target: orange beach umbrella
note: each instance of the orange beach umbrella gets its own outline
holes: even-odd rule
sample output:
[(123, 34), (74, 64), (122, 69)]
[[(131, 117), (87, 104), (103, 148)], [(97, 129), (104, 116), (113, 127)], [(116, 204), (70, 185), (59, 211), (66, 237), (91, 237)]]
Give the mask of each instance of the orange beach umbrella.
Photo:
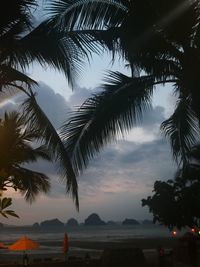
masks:
[(8, 247), (6, 246), (5, 246), (1, 241), (0, 244), (0, 249), (6, 249)]
[(28, 250), (35, 249), (39, 248), (39, 244), (36, 242), (32, 240), (25, 236), (23, 237), (7, 248), (9, 248), (9, 250)]
[(69, 249), (69, 242), (67, 233), (65, 233), (64, 236), (63, 249), (63, 251), (66, 255)]

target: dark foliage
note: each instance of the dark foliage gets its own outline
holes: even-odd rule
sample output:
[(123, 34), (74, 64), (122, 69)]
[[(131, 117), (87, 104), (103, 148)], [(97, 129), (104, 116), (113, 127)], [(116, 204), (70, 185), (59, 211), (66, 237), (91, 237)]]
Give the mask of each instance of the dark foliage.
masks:
[(31, 127), (27, 127), (25, 124), (26, 121), (24, 117), (15, 112), (8, 114), (6, 112), (4, 118), (0, 122), (0, 145), (1, 149), (0, 160), (0, 189), (1, 193), (11, 187), (22, 194), (27, 201), (32, 202), (39, 193), (46, 193), (49, 191), (50, 187), (49, 177), (42, 173), (37, 172), (33, 170), (25, 168), (24, 164), (35, 162), (39, 159), (49, 160), (50, 162), (51, 158), (46, 147), (44, 146), (37, 146), (33, 147), (33, 142), (38, 140), (39, 133)]
[(51, 11), (54, 16), (54, 23), (62, 28), (64, 25), (72, 30), (81, 31), (93, 37), (93, 45), (101, 46), (111, 52), (114, 58), (120, 57), (124, 58), (124, 63), (130, 67), (131, 75), (127, 76), (117, 72), (108, 74), (102, 91), (84, 102), (77, 111), (73, 113), (63, 128), (63, 135), (66, 141), (66, 145), (69, 150), (75, 170), (79, 173), (86, 167), (90, 159), (104, 146), (119, 135), (127, 132), (137, 123), (139, 115), (142, 119), (143, 112), (147, 106), (151, 108), (151, 98), (157, 85), (172, 84), (177, 99), (177, 103), (173, 114), (161, 124), (161, 130), (168, 139), (171, 145), (174, 159), (179, 163), (186, 163), (188, 152), (196, 142), (199, 134), (200, 98), (198, 87), (200, 83), (200, 6), (198, 0), (185, 0), (165, 1), (150, 0), (144, 1), (138, 0), (100, 1), (86, 0), (84, 1), (64, 1), (51, 7)]
[[(26, 75), (28, 68), (34, 61), (45, 67), (52, 67), (64, 73), (68, 79), (69, 83), (73, 84), (75, 77), (80, 70), (83, 58), (86, 54), (87, 48), (81, 46), (81, 42), (86, 43), (89, 38), (76, 34), (72, 32), (68, 35), (66, 30), (60, 31), (60, 27), (54, 27), (52, 18), (47, 19), (35, 27), (35, 22), (32, 14), (37, 7), (38, 1), (34, 0), (27, 0), (11, 1), (9, 0), (5, 2), (0, 11), (0, 89), (1, 97), (5, 95), (8, 97), (21, 91), (28, 97), (24, 104), (24, 112), (26, 112), (26, 124), (32, 125), (37, 133), (37, 138), (47, 145), (48, 149), (54, 157), (60, 167), (59, 170), (63, 180), (66, 182), (66, 192), (71, 193), (78, 209), (78, 190), (76, 178), (69, 158), (66, 150), (56, 130), (51, 123), (42, 109), (37, 103), (32, 88), (33, 84), (36, 90), (37, 82)], [(34, 197), (30, 195), (25, 195), (29, 198)], [(36, 192), (38, 188), (34, 187)], [(24, 168), (23, 173), (26, 173)], [(78, 38), (79, 42), (75, 39)]]
[(153, 214), (154, 222), (159, 222), (165, 225), (170, 229), (176, 227), (179, 229), (186, 226), (193, 227), (200, 227), (200, 146), (198, 145), (193, 148), (189, 154), (189, 162), (177, 172), (174, 180), (162, 181), (156, 181), (154, 185), (154, 195), (142, 200), (142, 206), (148, 206), (150, 212)]

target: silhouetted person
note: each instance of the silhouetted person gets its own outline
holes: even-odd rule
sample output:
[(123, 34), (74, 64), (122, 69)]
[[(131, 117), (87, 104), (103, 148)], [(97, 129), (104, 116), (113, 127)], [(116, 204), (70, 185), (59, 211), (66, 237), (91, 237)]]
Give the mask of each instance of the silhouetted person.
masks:
[(28, 266), (29, 260), (28, 256), (25, 252), (24, 254), (23, 257), (23, 264), (24, 266)]
[(89, 253), (86, 253), (85, 256), (86, 264), (89, 264), (91, 258)]
[(191, 266), (194, 267), (198, 267), (197, 262), (197, 243), (195, 237), (195, 236), (188, 238), (188, 243), (187, 241), (188, 247), (188, 252)]
[(158, 255), (159, 265), (160, 267), (164, 267), (165, 265), (165, 252), (163, 247), (161, 246), (159, 246), (157, 250), (158, 251)]

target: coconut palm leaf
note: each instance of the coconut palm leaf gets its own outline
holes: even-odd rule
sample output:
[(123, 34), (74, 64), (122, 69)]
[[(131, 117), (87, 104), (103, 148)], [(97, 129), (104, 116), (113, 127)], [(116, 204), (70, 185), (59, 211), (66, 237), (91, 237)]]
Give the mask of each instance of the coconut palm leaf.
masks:
[(154, 82), (154, 77), (148, 76), (150, 77), (131, 78), (119, 73), (110, 72), (107, 83), (104, 87), (104, 90), (100, 93), (95, 95), (84, 102), (77, 112), (73, 113), (70, 119), (62, 128), (62, 135), (65, 140), (67, 149), (71, 156), (72, 162), (77, 173), (81, 172), (83, 168), (87, 166), (89, 160), (93, 157), (95, 153), (99, 152), (102, 147), (119, 135), (128, 131), (139, 121), (143, 114), (144, 110), (150, 108), (150, 105)]
[[(6, 16), (8, 9), (7, 5), (4, 13), (0, 20), (1, 29), (0, 32), (0, 58), (1, 66), (0, 71), (1, 77), (1, 90), (16, 88), (24, 92), (31, 100), (32, 95), (31, 86), (37, 83), (23, 73), (33, 61), (38, 61), (42, 66), (47, 65), (64, 72), (69, 77), (69, 81), (73, 84), (73, 79), (80, 70), (83, 59), (86, 54), (86, 50), (81, 44), (81, 40), (86, 43), (86, 37), (80, 37), (78, 42), (71, 36), (67, 36), (65, 31), (61, 32), (57, 29), (53, 27), (51, 20), (47, 20), (41, 23), (38, 27), (33, 30), (31, 26), (33, 26), (31, 12), (31, 8), (35, 1), (24, 0), (20, 0), (11, 5), (15, 11), (12, 17)], [(44, 132), (47, 136), (48, 148), (52, 148), (52, 156), (56, 148), (60, 153), (55, 153), (55, 157), (58, 161), (62, 158), (63, 171), (64, 175), (68, 175), (67, 190), (75, 196), (78, 208), (77, 183), (65, 150), (61, 143), (56, 131), (42, 112), (36, 108), (37, 112), (44, 120), (45, 124), (44, 129), (34, 130), (30, 123), (28, 124), (30, 127), (25, 129), (22, 134), (20, 126), (14, 130), (12, 127), (8, 128), (11, 132), (9, 139), (11, 141), (18, 139), (17, 144), (2, 142), (2, 147), (13, 155), (12, 159), (9, 158), (9, 153), (2, 159), (1, 164), (4, 167), (15, 164), (28, 163), (34, 161), (39, 157), (46, 159), (50, 159), (50, 155), (46, 153), (46, 148), (40, 147), (34, 150), (28, 142), (33, 138), (37, 140), (44, 138)], [(57, 146), (54, 141), (52, 145), (48, 143), (57, 138)], [(40, 123), (40, 127), (43, 127), (43, 123)], [(33, 129), (31, 135), (29, 129)], [(60, 155), (61, 151), (64, 158)], [(53, 134), (49, 133), (53, 130)]]
[[(33, 147), (33, 141), (37, 140), (40, 136), (38, 131), (34, 130), (32, 126), (28, 127), (25, 117), (21, 115), (14, 111), (10, 113), (5, 113), (4, 118), (0, 122), (0, 145), (1, 149), (0, 160), (0, 191), (1, 193), (6, 190), (10, 187), (20, 191), (24, 196), (26, 200), (32, 202), (35, 198), (40, 192), (47, 193), (50, 187), (49, 178), (45, 174), (30, 170), (21, 166), (21, 165), (26, 164), (32, 162), (36, 162), (39, 158), (50, 161), (51, 158), (47, 149), (44, 145), (37, 147), (38, 146)], [(6, 209), (6, 213), (0, 213), (5, 217), (8, 215), (13, 216), (17, 215), (12, 211)], [(3, 211), (6, 207), (6, 200), (1, 200), (1, 207)], [(8, 198), (8, 205), (12, 204)]]
[(27, 122), (35, 127), (39, 133), (41, 138), (44, 140), (48, 148), (51, 152), (56, 161), (59, 161), (59, 172), (61, 173), (62, 177), (66, 182), (66, 189), (67, 193), (71, 193), (76, 205), (77, 210), (79, 206), (78, 197), (78, 187), (76, 177), (70, 160), (66, 149), (59, 135), (45, 114), (37, 103), (33, 93), (31, 97), (27, 98), (23, 104), (25, 113), (28, 114), (27, 118)]
[[(1, 50), (0, 57), (0, 62), (8, 65), (12, 64), (12, 68), (17, 68), (19, 62), (14, 62), (12, 56), (14, 49), (19, 41), (26, 32), (31, 30), (32, 26), (32, 15), (31, 11), (36, 5), (36, 1), (32, 1), (20, 0), (15, 2), (8, 0), (3, 7), (0, 12), (1, 17), (0, 22), (0, 52)], [(23, 65), (30, 63), (30, 61), (26, 61)], [(12, 11), (11, 7), (12, 5)]]
[(89, 31), (71, 31), (71, 32), (64, 30), (62, 32), (57, 30), (51, 20), (46, 20), (40, 24), (37, 28), (33, 30), (16, 43), (16, 46), (12, 48), (12, 52), (9, 53), (11, 62), (14, 64), (20, 64), (20, 67), (24, 69), (31, 62), (36, 61), (43, 66), (47, 65), (51, 67), (55, 68), (64, 73), (67, 77), (71, 85), (73, 85), (76, 78), (82, 69), (83, 65), (85, 59), (89, 60), (92, 52), (98, 53), (102, 50), (98, 45), (94, 43), (94, 38)]
[[(162, 3), (158, 1), (154, 0), (144, 1), (134, 0), (130, 2), (128, 14), (124, 20), (121, 26), (122, 31), (122, 35), (126, 43), (130, 47), (135, 45), (135, 42), (139, 42), (142, 46), (141, 49), (149, 47), (149, 45), (157, 45), (156, 41), (153, 44), (154, 38), (158, 36), (158, 35), (164, 39), (168, 40), (170, 44), (180, 47), (185, 46), (193, 33), (199, 15), (198, 14), (199, 5), (198, 1), (185, 1), (181, 0), (169, 1), (162, 1)], [(182, 25), (185, 25), (185, 28), (183, 29)]]
[(193, 158), (199, 162), (199, 166), (200, 164), (200, 144), (199, 143), (195, 145), (190, 151), (190, 157)]
[(8, 216), (11, 216), (19, 218), (19, 216), (12, 210), (5, 209), (12, 205), (12, 199), (10, 198), (0, 198), (0, 213), (3, 217), (8, 218)]
[(26, 29), (30, 28), (32, 23), (31, 20), (32, 18), (31, 9), (36, 7), (38, 3), (34, 0), (19, 0), (14, 2), (11, 0), (6, 0), (4, 4), (0, 11), (0, 38), (4, 35), (8, 33), (11, 27), (11, 26), (16, 25), (20, 22), (24, 25), (24, 28), (26, 25)]
[(42, 145), (38, 147), (33, 148), (32, 145), (33, 140), (37, 140), (40, 137), (39, 132), (25, 126), (25, 118), (16, 112), (12, 112), (8, 114), (6, 112), (3, 119), (0, 124), (0, 145), (2, 153), (0, 155), (0, 167), (3, 168), (11, 166), (18, 164), (25, 163), (34, 162), (39, 158), (50, 161), (51, 159), (50, 154), (46, 146)]
[(26, 62), (36, 61), (43, 66), (47, 65), (51, 67), (55, 68), (64, 73), (68, 78), (70, 83), (72, 84), (74, 78), (80, 70), (83, 60), (85, 53), (81, 46), (76, 44), (70, 36), (67, 36), (65, 32), (61, 32), (54, 28), (51, 21), (45, 21), (27, 35), (21, 39), (17, 45), (16, 49), (13, 50), (12, 56), (19, 63), (21, 67), (27, 66)]
[[(55, 0), (52, 4), (51, 2), (47, 8), (49, 12), (51, 22), (54, 27), (67, 32), (67, 35), (72, 35), (77, 39), (77, 44), (81, 44), (82, 49), (87, 48), (87, 56), (92, 52), (99, 52), (99, 44), (103, 45), (103, 47), (107, 47), (111, 50), (116, 46), (118, 34), (116, 34), (117, 29), (123, 20), (128, 10), (127, 6), (124, 4), (128, 4), (128, 1), (111, 0), (107, 1), (103, 0), (98, 1), (96, 0), (88, 0), (82, 1), (78, 0), (74, 1), (69, 0), (59, 1)], [(80, 34), (86, 41), (80, 40)], [(89, 43), (85, 38), (89, 39)]]
[(64, 0), (60, 1), (56, 0), (54, 2), (49, 4), (48, 8), (52, 21), (53, 19), (56, 26), (61, 28), (61, 29), (65, 28), (68, 30), (75, 28), (79, 28), (79, 29), (83, 27), (89, 29), (93, 28), (98, 29), (106, 27), (108, 25), (116, 26), (120, 24), (124, 17), (127, 11), (127, 6), (123, 5), (123, 1), (111, 0), (84, 0), (86, 1), (78, 0)]
[(62, 41), (66, 43), (70, 40), (75, 44), (77, 48), (81, 50), (84, 55), (88, 60), (91, 58), (92, 58), (92, 53), (94, 53), (98, 54), (103, 51), (103, 50), (102, 46), (99, 45), (97, 41), (97, 37), (98, 31), (88, 30), (74, 30), (66, 33), (66, 36), (62, 38)]
[(177, 104), (177, 106), (172, 116), (161, 124), (161, 129), (162, 131), (169, 140), (172, 148), (172, 152), (174, 157), (177, 162), (179, 158), (180, 157), (183, 162), (187, 162), (190, 149), (196, 142), (199, 135), (199, 129), (197, 117), (191, 108), (190, 103), (190, 99), (180, 98)]
[(27, 202), (28, 200), (31, 204), (35, 199), (41, 192), (45, 193), (45, 194), (49, 192), (50, 188), (50, 186), (49, 177), (42, 173), (37, 172), (29, 169), (23, 168), (19, 166), (17, 168), (17, 166), (12, 168), (11, 172), (13, 173), (13, 176), (9, 178), (10, 183), (12, 183), (12, 187), (18, 189), (24, 197)]
[[(45, 146), (41, 146), (34, 149), (29, 145), (25, 144), (20, 144), (23, 145), (23, 149), (19, 148), (21, 147), (14, 149), (13, 147), (13, 159), (12, 157), (13, 162), (17, 162), (18, 164), (23, 163), (29, 163), (37, 161), (38, 158), (50, 161), (52, 157), (49, 152), (47, 148)], [(10, 164), (9, 156), (8, 154), (8, 159)], [(12, 153), (12, 150), (9, 152)]]
[(25, 118), (14, 111), (10, 113), (5, 113), (4, 118), (0, 125), (0, 145), (2, 153), (0, 155), (0, 168), (8, 168), (14, 164), (28, 163), (36, 161), (39, 158), (46, 160), (51, 160), (50, 154), (47, 149), (44, 145), (34, 148), (32, 146), (32, 141), (39, 139), (39, 133), (31, 128), (25, 127)]
[[(16, 23), (9, 24), (8, 28), (5, 34), (0, 35), (1, 44), (0, 47), (1, 52), (0, 56), (0, 60), (4, 65), (13, 67), (14, 68), (20, 68), (24, 71), (33, 61), (36, 61), (43, 66), (49, 66), (57, 69), (66, 75), (71, 85), (73, 84), (76, 77), (82, 68), (84, 59), (92, 52), (98, 52), (98, 50), (91, 41), (91, 35), (87, 34), (72, 32), (69, 35), (66, 29), (62, 31), (55, 27), (53, 19), (47, 19), (34, 29), (25, 29), (24, 26), (23, 16), (21, 20), (18, 19)], [(3, 75), (6, 77), (7, 72)]]
[[(1, 64), (0, 67), (0, 91), (1, 91), (6, 88), (7, 89), (13, 90), (17, 88), (18, 89), (24, 92), (25, 91), (26, 93), (26, 88), (28, 88), (32, 86), (33, 85), (37, 85), (37, 82), (32, 79), (28, 76), (21, 72), (15, 69), (10, 66), (3, 64)], [(18, 83), (20, 82), (21, 84)], [(28, 89), (27, 92), (28, 94)]]
[(181, 183), (182, 186), (187, 186), (189, 182), (190, 183), (191, 183), (195, 181), (199, 181), (200, 177), (200, 144), (198, 143), (197, 142), (194, 146), (193, 145), (187, 155), (188, 160), (183, 166), (183, 167), (178, 169), (175, 175), (175, 181)]
[[(198, 1), (187, 1), (177, 0), (170, 2), (164, 0), (161, 5), (159, 1), (143, 1), (137, 0), (120, 2), (124, 7), (120, 9), (123, 19), (119, 16), (118, 24), (115, 21), (115, 16), (104, 24), (106, 20), (102, 17), (101, 24), (97, 25), (95, 24), (101, 16), (95, 21), (92, 10), (85, 11), (93, 1), (87, 1), (77, 1), (75, 4), (68, 2), (69, 7), (62, 2), (60, 6), (56, 4), (52, 9), (52, 13), (60, 25), (65, 24), (70, 29), (93, 30), (93, 37), (97, 42), (113, 51), (113, 56), (118, 52), (127, 60), (133, 72), (138, 71), (139, 73), (144, 72), (149, 76), (153, 76), (157, 84), (164, 84), (171, 81), (177, 89), (178, 86), (177, 94), (181, 97), (191, 99), (189, 116), (185, 116), (187, 126), (186, 129), (181, 131), (181, 138), (176, 135), (179, 140), (171, 142), (174, 156), (177, 160), (180, 155), (183, 161), (193, 138), (197, 133), (197, 128), (195, 116), (199, 116), (199, 93), (195, 88), (198, 83), (199, 71), (199, 52), (194, 49), (192, 38), (197, 35), (197, 30), (199, 26), (200, 8)], [(83, 122), (83, 118), (87, 110), (94, 110), (90, 107), (97, 105), (97, 96), (84, 103), (77, 114), (77, 119), (71, 121), (71, 127), (73, 123), (77, 128), (75, 131), (88, 124)], [(77, 11), (81, 6), (83, 10), (81, 15), (80, 22), (75, 10), (75, 5), (77, 5)], [(68, 23), (63, 19), (66, 13), (73, 22)], [(170, 124), (169, 121), (164, 122), (163, 127), (169, 123), (173, 133), (174, 121)], [(96, 5), (107, 4), (103, 1), (98, 1), (98, 4), (94, 3), (92, 8), (96, 9)], [(108, 3), (107, 7), (109, 12), (114, 8)], [(181, 115), (176, 109), (175, 114), (180, 117)], [(79, 134), (77, 134), (77, 144), (79, 144)], [(103, 107), (103, 101), (98, 100)], [(73, 142), (76, 151), (76, 141)], [(83, 20), (86, 13), (88, 18)], [(83, 117), (79, 122), (79, 115)], [(107, 106), (106, 100), (104, 99), (105, 106)], [(169, 128), (166, 126), (169, 136)], [(184, 125), (182, 121), (181, 127)], [(75, 24), (74, 20), (78, 21)], [(185, 25), (184, 30), (182, 25)], [(89, 118), (84, 120), (89, 121)]]

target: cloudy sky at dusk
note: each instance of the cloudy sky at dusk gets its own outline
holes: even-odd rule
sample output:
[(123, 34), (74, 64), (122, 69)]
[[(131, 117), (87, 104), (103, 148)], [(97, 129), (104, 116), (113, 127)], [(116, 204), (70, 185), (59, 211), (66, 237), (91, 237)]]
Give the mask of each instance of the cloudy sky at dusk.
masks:
[[(1, 220), (5, 223), (12, 224), (30, 224), (48, 219), (57, 218), (64, 222), (73, 217), (82, 222), (90, 214), (94, 212), (98, 213), (103, 220), (115, 220), (119, 221), (125, 218), (145, 219), (151, 217), (147, 209), (141, 207), (141, 199), (146, 197), (152, 193), (153, 185), (155, 180), (166, 180), (173, 177), (175, 166), (171, 158), (170, 149), (169, 145), (160, 133), (159, 130), (160, 123), (169, 115), (175, 103), (175, 99), (172, 95), (169, 87), (163, 87), (156, 91), (152, 110), (145, 114), (143, 122), (132, 130), (125, 138), (112, 143), (102, 150), (91, 162), (88, 168), (79, 179), (80, 212), (77, 212), (71, 198), (65, 194), (65, 185), (60, 181), (53, 165), (45, 162), (39, 162), (32, 165), (35, 170), (44, 172), (52, 178), (52, 188), (49, 195), (41, 195), (36, 202), (31, 205), (27, 204), (20, 195), (12, 192), (13, 200), (13, 209), (19, 214), (20, 219)], [(66, 119), (68, 112), (78, 105), (99, 87), (106, 69), (111, 67), (109, 58), (106, 56), (99, 58), (95, 56), (93, 62), (85, 67), (81, 77), (77, 81), (77, 86), (73, 91), (69, 88), (65, 77), (57, 72), (48, 69), (44, 70), (40, 67), (35, 65), (29, 70), (29, 74), (41, 84), (37, 90), (38, 94), (38, 101), (41, 106), (55, 126), (59, 128)], [(21, 97), (18, 97), (4, 105), (2, 110), (15, 109), (20, 101)], [(113, 70), (122, 69), (121, 65), (118, 61), (113, 67)]]

